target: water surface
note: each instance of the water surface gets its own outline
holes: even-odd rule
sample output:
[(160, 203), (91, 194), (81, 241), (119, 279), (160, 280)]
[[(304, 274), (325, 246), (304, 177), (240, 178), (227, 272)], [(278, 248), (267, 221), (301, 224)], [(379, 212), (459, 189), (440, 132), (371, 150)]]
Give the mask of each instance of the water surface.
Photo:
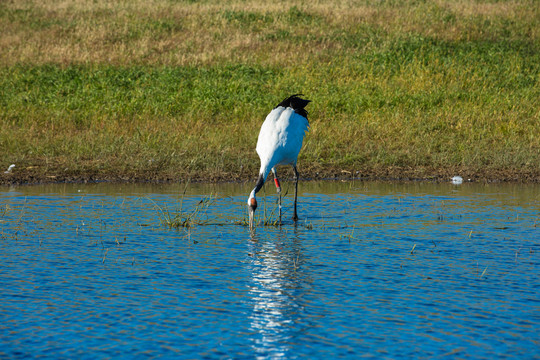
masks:
[[(316, 358), (509, 358), (532, 359), (540, 357), (540, 189), (535, 185), (460, 185), (420, 183), (304, 182), (300, 186), (298, 227), (291, 224), (291, 194), (286, 199), (283, 227), (258, 227), (253, 234), (241, 223), (245, 216), (245, 203), (252, 186), (237, 184), (210, 185), (190, 184), (182, 197), (186, 185), (58, 185), (0, 188), (0, 358), (70, 358), (247, 358), (275, 359)], [(160, 223), (164, 211), (193, 210), (201, 200), (212, 193), (216, 199), (198, 219), (206, 224), (184, 229), (170, 229)], [(259, 201), (270, 213), (275, 206), (275, 191), (268, 182)]]

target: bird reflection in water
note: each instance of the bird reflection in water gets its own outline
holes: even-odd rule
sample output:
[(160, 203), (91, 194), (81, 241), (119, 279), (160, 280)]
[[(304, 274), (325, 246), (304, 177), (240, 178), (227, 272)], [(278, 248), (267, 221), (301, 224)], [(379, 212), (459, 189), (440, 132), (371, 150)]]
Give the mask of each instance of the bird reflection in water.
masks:
[(285, 233), (280, 230), (277, 237), (273, 239), (258, 239), (256, 235), (252, 233), (251, 240), (247, 242), (252, 260), (249, 265), (251, 276), (250, 298), (253, 303), (253, 310), (250, 316), (251, 324), (250, 328), (253, 332), (253, 345), (257, 358), (289, 358), (288, 354), (294, 346), (297, 335), (308, 325), (304, 318), (304, 298), (310, 287), (306, 274), (302, 273), (303, 258), (301, 244), (297, 234)]

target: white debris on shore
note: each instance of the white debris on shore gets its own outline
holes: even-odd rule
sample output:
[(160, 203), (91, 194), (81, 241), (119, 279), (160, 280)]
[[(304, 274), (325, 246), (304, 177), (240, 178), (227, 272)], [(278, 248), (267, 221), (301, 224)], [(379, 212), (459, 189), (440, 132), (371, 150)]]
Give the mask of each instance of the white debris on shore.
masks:
[(11, 164), (8, 168), (7, 171), (3, 172), (6, 174), (10, 174), (12, 171), (12, 170), (15, 166), (15, 164)]
[(459, 185), (463, 183), (463, 178), (460, 176), (454, 176), (451, 180), (452, 184), (457, 185)]

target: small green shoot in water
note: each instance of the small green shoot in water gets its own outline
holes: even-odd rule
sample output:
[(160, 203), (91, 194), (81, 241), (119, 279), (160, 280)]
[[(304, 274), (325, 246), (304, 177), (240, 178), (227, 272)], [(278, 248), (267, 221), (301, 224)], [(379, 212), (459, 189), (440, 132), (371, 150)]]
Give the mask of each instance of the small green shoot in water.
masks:
[(102, 265), (105, 261), (106, 257), (109, 250), (108, 248), (107, 248), (104, 255), (103, 254), (102, 261)]
[(10, 204), (7, 204), (3, 205), (0, 209), (0, 217), (2, 217), (8, 213), (11, 209), (9, 205)]
[(348, 235), (346, 235), (340, 234), (340, 239), (344, 238), (348, 238), (349, 243), (351, 242), (351, 238), (353, 240), (359, 240), (358, 238), (354, 237), (354, 233), (355, 227), (353, 226), (351, 233)]
[(486, 272), (488, 267), (487, 265), (486, 267), (480, 276), (480, 278), (482, 278)]

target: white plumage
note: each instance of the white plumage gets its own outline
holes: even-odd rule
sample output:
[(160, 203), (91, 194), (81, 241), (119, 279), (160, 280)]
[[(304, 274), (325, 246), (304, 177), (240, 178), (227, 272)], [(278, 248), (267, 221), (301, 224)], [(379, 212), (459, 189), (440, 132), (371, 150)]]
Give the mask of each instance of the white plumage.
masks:
[(308, 131), (309, 125), (308, 120), (304, 117), (298, 114), (290, 107), (285, 108), (280, 105), (269, 113), (261, 128), (258, 139), (256, 150), (260, 158), (261, 162), (260, 174), (266, 177), (271, 169), (278, 165), (296, 165), (298, 155), (303, 143), (304, 134)]
[(260, 158), (261, 164), (258, 180), (256, 186), (252, 191), (248, 199), (248, 204), (250, 219), (250, 227), (253, 227), (253, 220), (254, 212), (257, 206), (255, 195), (262, 187), (270, 171), (274, 174), (276, 187), (279, 195), (279, 215), (281, 223), (281, 189), (275, 167), (278, 165), (289, 165), (293, 166), (295, 177), (295, 194), (293, 218), (294, 222), (298, 219), (297, 212), (297, 195), (298, 173), (296, 166), (298, 155), (302, 146), (304, 137), (309, 127), (309, 123), (307, 119), (307, 111), (303, 108), (311, 101), (299, 98), (297, 94), (289, 97), (284, 100), (269, 113), (261, 127), (256, 148), (256, 150)]

